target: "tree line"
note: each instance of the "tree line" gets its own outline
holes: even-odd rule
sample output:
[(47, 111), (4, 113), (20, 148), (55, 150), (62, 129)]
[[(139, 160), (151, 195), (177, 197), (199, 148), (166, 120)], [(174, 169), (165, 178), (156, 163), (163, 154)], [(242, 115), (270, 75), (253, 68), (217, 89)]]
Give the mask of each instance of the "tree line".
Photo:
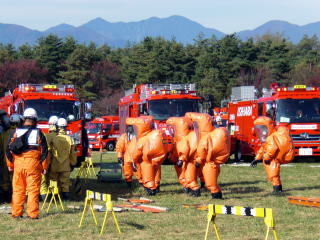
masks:
[(295, 84), (303, 84), (315, 86), (319, 85), (320, 79), (320, 41), (316, 36), (310, 37), (305, 36), (298, 44), (293, 44), (285, 39), (280, 35), (267, 34), (256, 39), (240, 40), (234, 33), (218, 40), (214, 36), (206, 39), (201, 34), (195, 39), (193, 44), (183, 45), (174, 39), (168, 40), (161, 38), (145, 37), (143, 41), (133, 44), (128, 43), (126, 47), (114, 49), (107, 45), (97, 46), (93, 43), (87, 45), (76, 42), (72, 37), (62, 38), (52, 35), (40, 38), (35, 46), (26, 44), (16, 48), (11, 44), (0, 44), (0, 94), (13, 89), (20, 83), (43, 83), (74, 84), (79, 97), (93, 101), (96, 113), (101, 114), (116, 114), (118, 100), (124, 93), (125, 89), (131, 88), (133, 84), (148, 83), (196, 83), (197, 88), (202, 96), (212, 94), (218, 106), (221, 100), (229, 97), (233, 86), (253, 85), (260, 89), (274, 83), (284, 86), (291, 86)]

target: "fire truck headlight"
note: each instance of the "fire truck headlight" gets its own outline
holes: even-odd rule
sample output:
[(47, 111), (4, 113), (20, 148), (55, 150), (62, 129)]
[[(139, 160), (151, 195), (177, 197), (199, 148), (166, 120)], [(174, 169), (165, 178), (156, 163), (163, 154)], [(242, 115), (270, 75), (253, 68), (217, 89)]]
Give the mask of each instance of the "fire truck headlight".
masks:
[(70, 137), (72, 137), (74, 141), (75, 145), (79, 145), (81, 142), (81, 131), (79, 131), (73, 134), (70, 134)]

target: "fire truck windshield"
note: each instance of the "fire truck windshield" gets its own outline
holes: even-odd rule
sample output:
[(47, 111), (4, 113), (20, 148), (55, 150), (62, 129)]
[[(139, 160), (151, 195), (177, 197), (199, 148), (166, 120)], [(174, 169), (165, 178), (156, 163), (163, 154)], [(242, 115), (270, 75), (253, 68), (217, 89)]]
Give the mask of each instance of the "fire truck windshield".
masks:
[(165, 120), (169, 118), (170, 117), (179, 117), (183, 116), (187, 112), (198, 112), (198, 100), (194, 99), (163, 99), (159, 100), (150, 100), (149, 103), (149, 107), (148, 114), (153, 116), (155, 120)]
[(97, 123), (88, 123), (86, 129), (87, 129), (87, 133), (90, 134), (96, 134), (100, 133), (101, 128), (101, 124)]
[(59, 117), (74, 121), (75, 120), (79, 120), (80, 118), (80, 102), (71, 100), (51, 100), (41, 99), (39, 100), (26, 100), (25, 103), (25, 109), (30, 107), (35, 109), (38, 115), (38, 120), (41, 121), (48, 121), (49, 117), (55, 115)]
[(276, 122), (297, 123), (320, 123), (320, 99), (315, 98), (313, 99), (282, 99), (276, 101), (277, 105), (276, 110)]

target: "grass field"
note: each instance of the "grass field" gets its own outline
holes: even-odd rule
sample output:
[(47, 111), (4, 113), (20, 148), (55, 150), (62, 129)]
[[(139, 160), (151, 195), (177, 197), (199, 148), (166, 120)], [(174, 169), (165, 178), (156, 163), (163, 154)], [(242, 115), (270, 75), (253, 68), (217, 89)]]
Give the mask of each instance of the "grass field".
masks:
[[(247, 166), (232, 164), (222, 165), (219, 181), (224, 195), (224, 200), (210, 200), (211, 194), (203, 189), (201, 197), (197, 198), (190, 197), (183, 193), (182, 187), (178, 184), (173, 166), (162, 166), (162, 173), (161, 192), (156, 196), (151, 198), (155, 200), (155, 205), (171, 208), (169, 212), (155, 214), (149, 213), (130, 212), (116, 213), (121, 228), (123, 233), (119, 236), (110, 215), (107, 222), (107, 228), (104, 235), (100, 236), (88, 211), (82, 228), (78, 228), (81, 211), (68, 209), (64, 214), (54, 208), (47, 214), (42, 211), (40, 220), (29, 220), (25, 218), (18, 220), (13, 219), (7, 214), (0, 214), (0, 240), (59, 239), (64, 240), (95, 239), (204, 239), (207, 212), (194, 209), (183, 208), (182, 204), (188, 203), (193, 204), (197, 203), (204, 204), (212, 203), (230, 205), (257, 207), (268, 207), (273, 209), (279, 239), (308, 239), (320, 240), (320, 209), (289, 205), (286, 196), (320, 197), (320, 184), (319, 180), (320, 172), (320, 163), (305, 161), (282, 167), (281, 174), (285, 194), (281, 196), (271, 196), (272, 186), (266, 180), (265, 173), (262, 164), (254, 169)], [(264, 239), (266, 228), (263, 219), (248, 217), (219, 215), (216, 220), (221, 239)], [(99, 184), (95, 179), (91, 179), (85, 184), (85, 188), (112, 194), (113, 199), (120, 197), (131, 197), (146, 196), (144, 190), (136, 183), (132, 191), (128, 191), (124, 183), (113, 183)], [(76, 205), (83, 206), (83, 200), (66, 202), (65, 205)], [(212, 228), (210, 230), (209, 239), (216, 239)], [(94, 153), (94, 158), (98, 171), (98, 153)], [(98, 213), (98, 222), (102, 223), (103, 213)], [(115, 159), (115, 154), (108, 154), (108, 160)], [(78, 169), (74, 169), (73, 176), (75, 176)], [(268, 238), (273, 239), (272, 235)]]

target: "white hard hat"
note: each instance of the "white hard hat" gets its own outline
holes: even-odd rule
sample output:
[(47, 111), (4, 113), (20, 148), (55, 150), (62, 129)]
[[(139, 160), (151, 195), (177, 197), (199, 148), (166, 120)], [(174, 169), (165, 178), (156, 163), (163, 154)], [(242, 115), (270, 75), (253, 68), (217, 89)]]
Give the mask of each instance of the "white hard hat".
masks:
[(22, 116), (19, 114), (15, 113), (11, 115), (10, 118), (10, 122), (13, 123), (19, 123), (23, 121), (24, 120), (23, 116)]
[(23, 116), (25, 118), (37, 119), (38, 118), (37, 113), (35, 110), (36, 109), (30, 108), (26, 108), (28, 109), (25, 109)]
[(56, 116), (51, 116), (49, 119), (48, 124), (51, 125), (56, 125), (58, 121), (58, 117)]
[(73, 121), (75, 118), (75, 116), (71, 114), (70, 114), (67, 119), (70, 121)]
[(216, 122), (222, 121), (222, 118), (219, 116), (218, 116), (215, 118)]
[(62, 118), (59, 118), (57, 123), (58, 127), (66, 127), (67, 126), (67, 122), (66, 119)]

